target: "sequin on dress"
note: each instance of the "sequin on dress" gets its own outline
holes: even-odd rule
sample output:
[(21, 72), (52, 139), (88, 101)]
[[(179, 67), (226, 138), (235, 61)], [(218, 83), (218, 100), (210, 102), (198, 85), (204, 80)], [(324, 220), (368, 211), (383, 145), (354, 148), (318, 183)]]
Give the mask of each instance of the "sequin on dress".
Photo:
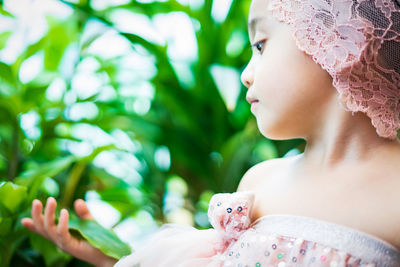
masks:
[(186, 267), (198, 267), (202, 266), (213, 267), (229, 266), (238, 267), (256, 267), (267, 266), (290, 267), (298, 266), (355, 267), (359, 266), (392, 267), (400, 267), (400, 252), (391, 244), (379, 238), (352, 228), (313, 218), (286, 214), (276, 214), (264, 216), (251, 223), (249, 217), (254, 201), (254, 191), (223, 193), (215, 194), (210, 201), (208, 213), (209, 219), (213, 228), (202, 230), (189, 226), (174, 224), (163, 225), (147, 242), (142, 248), (117, 262), (116, 267), (132, 266), (151, 267), (165, 267), (169, 266)]

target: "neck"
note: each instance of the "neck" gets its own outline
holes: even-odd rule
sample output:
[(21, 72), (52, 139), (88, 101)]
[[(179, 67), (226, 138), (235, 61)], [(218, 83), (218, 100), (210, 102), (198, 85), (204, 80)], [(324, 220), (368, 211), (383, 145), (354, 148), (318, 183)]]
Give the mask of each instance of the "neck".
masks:
[(358, 166), (360, 164), (379, 159), (388, 159), (388, 157), (400, 156), (400, 142), (397, 140), (392, 140), (380, 137), (373, 126), (369, 117), (365, 114), (361, 112), (357, 112), (352, 115), (352, 112), (344, 110), (336, 101), (327, 109), (325, 123), (319, 128), (312, 128), (316, 130), (306, 137), (307, 144), (300, 163), (303, 169), (318, 173), (324, 173), (334, 171), (346, 166)]

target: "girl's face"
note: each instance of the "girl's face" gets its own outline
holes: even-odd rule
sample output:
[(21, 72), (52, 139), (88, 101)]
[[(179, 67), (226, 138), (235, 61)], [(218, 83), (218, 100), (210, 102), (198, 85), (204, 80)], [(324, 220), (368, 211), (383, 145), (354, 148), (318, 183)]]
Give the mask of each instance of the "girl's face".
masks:
[[(266, 137), (273, 139), (305, 138), (321, 124), (327, 109), (327, 103), (337, 96), (337, 91), (332, 85), (332, 79), (330, 75), (312, 60), (310, 56), (299, 50), (292, 35), (291, 26), (274, 18), (267, 8), (269, 0), (252, 0), (249, 15), (249, 36), (252, 47), (252, 56), (249, 63), (242, 73), (241, 78), (243, 84), (248, 88), (247, 98), (248, 102), (255, 99), (259, 101), (252, 105), (251, 109), (256, 118), (259, 130)], [(252, 24), (253, 19), (258, 22)]]

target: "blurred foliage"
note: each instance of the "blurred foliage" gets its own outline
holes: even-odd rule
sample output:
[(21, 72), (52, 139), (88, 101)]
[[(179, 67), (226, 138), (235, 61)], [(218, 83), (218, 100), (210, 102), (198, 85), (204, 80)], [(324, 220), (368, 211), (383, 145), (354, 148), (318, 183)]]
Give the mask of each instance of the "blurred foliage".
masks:
[[(233, 0), (225, 20), (218, 21), (212, 16), (213, 0), (204, 0), (197, 6), (175, 1), (113, 1), (56, 1), (52, 1), (70, 12), (67, 16), (43, 15), (47, 28), (38, 39), (29, 38), (29, 30), (24, 31), (23, 47), (14, 60), (3, 60), (0, 64), (0, 181), (4, 181), (0, 186), (0, 266), (87, 266), (81, 262), (62, 252), (46, 239), (31, 233), (20, 225), (21, 218), (30, 216), (31, 201), (36, 198), (44, 203), (49, 196), (55, 197), (59, 203), (57, 211), (63, 208), (71, 209), (73, 201), (78, 198), (89, 200), (88, 192), (96, 192), (99, 199), (113, 207), (120, 215), (109, 229), (113, 229), (128, 218), (134, 218), (142, 211), (148, 212), (158, 225), (184, 217), (198, 228), (210, 227), (205, 218), (210, 197), (216, 192), (234, 192), (244, 172), (258, 162), (282, 156), (294, 148), (303, 151), (304, 140), (277, 141), (269, 140), (261, 136), (245, 99), (246, 88), (241, 86), (233, 105), (228, 103), (211, 71), (215, 67), (235, 73), (237, 78), (225, 78), (224, 83), (240, 84), (239, 75), (250, 59), (251, 51), (247, 38), (247, 17), (250, 0)], [(169, 50), (174, 42), (157, 43), (145, 33), (130, 30), (130, 24), (120, 25), (117, 20), (122, 14), (141, 15), (152, 21), (157, 15), (182, 14), (191, 22), (194, 30), (197, 58), (190, 60), (175, 60)], [(7, 46), (16, 45), (15, 36), (21, 19), (15, 10), (7, 10), (7, 1), (0, 1), (1, 17), (10, 21), (14, 28), (0, 32), (0, 47), (4, 59), (8, 57)], [(85, 227), (79, 220), (69, 224), (89, 240), (102, 246), (87, 229), (93, 227), (101, 231), (101, 225)], [(111, 55), (96, 51), (95, 46), (102, 42)], [(120, 53), (113, 40), (129, 46)], [(119, 241), (112, 232), (103, 230), (103, 236)], [(171, 200), (178, 199), (178, 204), (171, 206)], [(20, 9), (29, 9), (21, 5)]]

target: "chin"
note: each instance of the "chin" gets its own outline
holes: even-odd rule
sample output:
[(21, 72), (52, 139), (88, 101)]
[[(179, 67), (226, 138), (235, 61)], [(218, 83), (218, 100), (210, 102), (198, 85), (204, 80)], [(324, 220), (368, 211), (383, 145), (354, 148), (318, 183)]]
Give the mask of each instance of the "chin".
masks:
[(257, 122), (258, 128), (261, 134), (265, 137), (272, 140), (288, 140), (298, 138), (292, 134), (288, 133), (288, 127), (284, 127), (286, 126), (281, 124), (282, 125), (272, 124), (262, 123), (257, 120)]
[(268, 133), (262, 133), (264, 132), (260, 133), (265, 137), (271, 140), (288, 140), (293, 138), (286, 137), (278, 134)]
[(273, 127), (270, 126), (272, 125), (267, 125), (264, 123), (260, 125), (260, 123), (258, 123), (258, 128), (261, 134), (265, 137), (269, 139), (276, 140), (280, 140), (284, 139), (281, 132), (277, 129)]

